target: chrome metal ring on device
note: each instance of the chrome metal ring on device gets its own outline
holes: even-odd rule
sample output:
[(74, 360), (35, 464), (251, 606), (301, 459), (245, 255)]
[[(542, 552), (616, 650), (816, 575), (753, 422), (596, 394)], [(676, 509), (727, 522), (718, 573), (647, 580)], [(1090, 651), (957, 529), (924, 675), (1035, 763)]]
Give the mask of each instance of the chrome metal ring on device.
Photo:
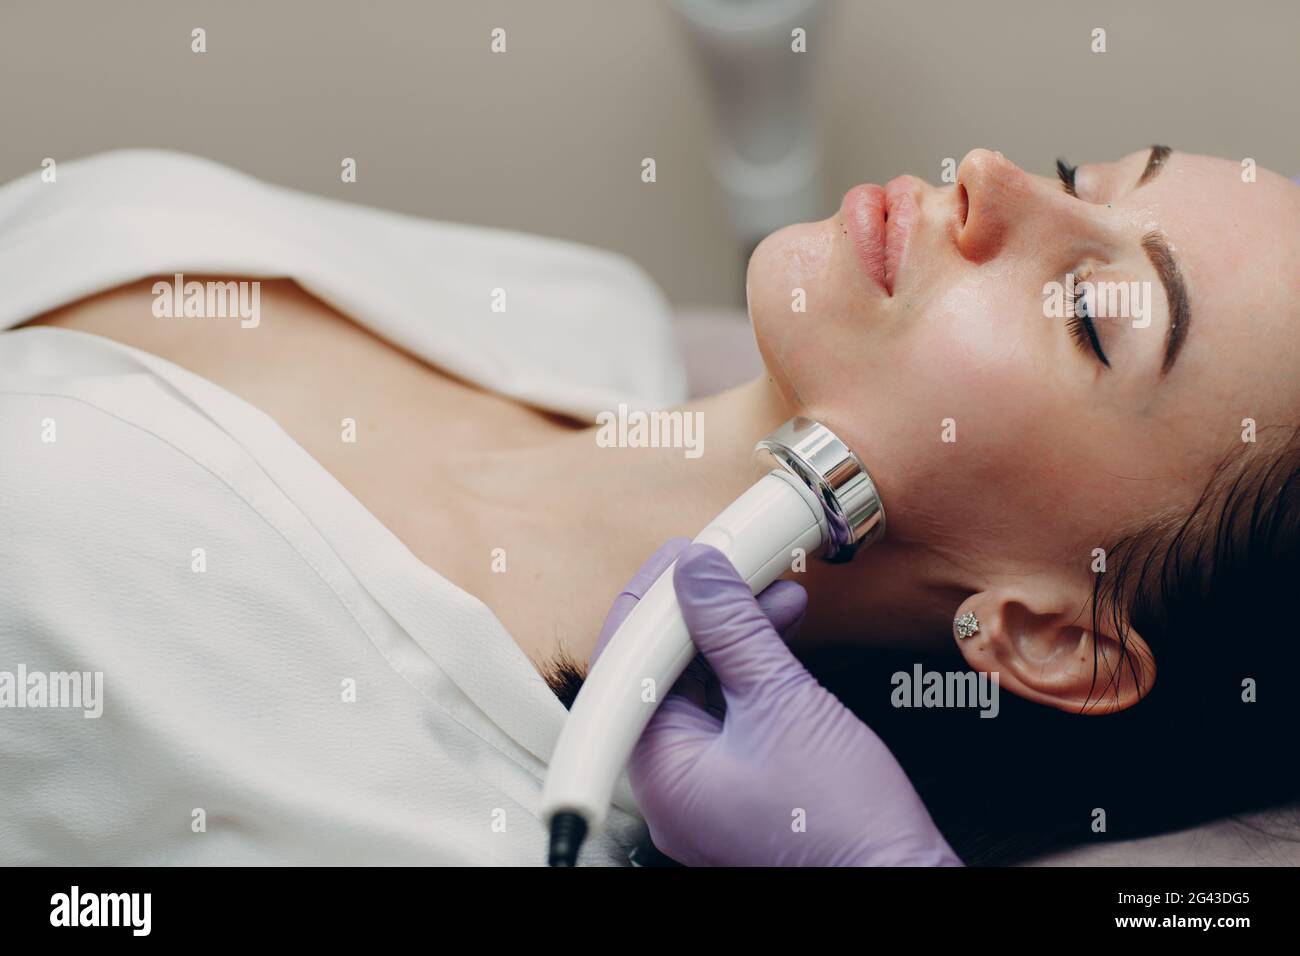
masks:
[(771, 457), (777, 465), (796, 476), (815, 493), (822, 502), (828, 525), (825, 559), (832, 562), (849, 561), (861, 545), (872, 543), (884, 534), (885, 525), (883, 506), (876, 487), (860, 460), (829, 428), (811, 419), (796, 416), (758, 443), (755, 449), (757, 455)]

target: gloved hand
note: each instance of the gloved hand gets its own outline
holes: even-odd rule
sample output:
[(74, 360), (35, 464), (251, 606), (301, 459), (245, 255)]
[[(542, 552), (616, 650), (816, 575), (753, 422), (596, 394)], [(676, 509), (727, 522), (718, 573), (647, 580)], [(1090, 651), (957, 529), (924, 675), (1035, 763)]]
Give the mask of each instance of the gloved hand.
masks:
[(679, 538), (666, 543), (645, 563), (610, 609), (592, 663), (640, 597), (675, 558), (674, 584), (683, 616), (705, 663), (698, 657), (654, 714), (632, 755), (628, 776), (657, 848), (672, 858), (689, 866), (961, 865), (902, 770), (881, 740), (805, 670), (783, 641), (801, 622), (808, 599), (803, 587), (791, 581), (777, 581), (756, 598), (720, 551)]

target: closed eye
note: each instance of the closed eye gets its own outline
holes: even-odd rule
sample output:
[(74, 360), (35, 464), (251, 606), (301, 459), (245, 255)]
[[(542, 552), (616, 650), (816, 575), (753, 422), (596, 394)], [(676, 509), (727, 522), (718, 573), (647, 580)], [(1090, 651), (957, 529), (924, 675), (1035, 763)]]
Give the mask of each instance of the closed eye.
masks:
[[(1094, 322), (1086, 303), (1083, 286), (1075, 293), (1068, 327), (1074, 340), (1085, 350), (1091, 350), (1104, 367), (1109, 368), (1110, 363), (1101, 346)], [(1066, 193), (1071, 196), (1077, 198), (1075, 183), (1077, 167), (1068, 163), (1065, 159), (1059, 157), (1056, 161), (1056, 171)]]
[(1068, 317), (1068, 328), (1074, 341), (1086, 352), (1089, 348), (1105, 368), (1110, 368), (1110, 363), (1102, 348), (1088, 303), (1086, 293), (1089, 286), (1085, 280), (1077, 283), (1075, 292), (1072, 297), (1072, 308)]

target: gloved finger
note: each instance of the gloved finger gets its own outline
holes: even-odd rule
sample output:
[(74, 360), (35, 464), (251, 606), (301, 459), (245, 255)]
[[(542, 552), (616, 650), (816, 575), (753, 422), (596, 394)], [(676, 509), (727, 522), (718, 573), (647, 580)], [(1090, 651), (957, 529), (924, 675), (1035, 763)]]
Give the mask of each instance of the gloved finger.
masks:
[(722, 722), (681, 697), (670, 696), (654, 713), (634, 748), (628, 767), (629, 779), (639, 800), (643, 798), (642, 787), (650, 786), (660, 793), (669, 780), (678, 777), (683, 769), (690, 766), (721, 732)]
[(628, 778), (639, 806), (651, 829), (653, 840), (662, 852), (669, 853), (669, 847), (662, 836), (654, 836), (655, 821), (680, 819), (694, 781), (698, 779), (698, 767), (707, 766), (710, 761), (709, 751), (721, 734), (722, 724), (680, 697), (672, 697), (656, 710), (633, 749), (627, 768)]
[(674, 572), (674, 585), (683, 616), (695, 644), (718, 678), (729, 703), (733, 694), (748, 697), (757, 694), (764, 685), (776, 683), (792, 687), (811, 677), (790, 651), (728, 559), (712, 546), (693, 544), (678, 556)]
[(676, 537), (666, 542), (645, 562), (614, 601), (606, 617), (596, 644), (589, 659), (589, 666), (594, 664), (612, 636), (644, 594), (690, 543), (686, 537)]
[[(755, 598), (761, 610), (775, 629), (788, 641), (801, 623), (807, 608), (807, 592), (801, 585), (790, 581), (776, 581)], [(719, 718), (725, 715), (724, 700), (716, 677), (703, 657), (697, 654), (674, 686), (672, 692), (686, 698), (697, 706)]]
[(657, 735), (662, 743), (671, 736), (674, 741), (687, 736), (701, 735), (711, 736), (720, 732), (722, 728), (721, 722), (699, 709), (683, 698), (679, 697), (669, 697), (655, 712), (648, 723), (641, 739), (653, 741)]
[(756, 597), (757, 603), (774, 628), (784, 641), (789, 641), (797, 631), (805, 616), (808, 604), (808, 595), (803, 586), (794, 581), (786, 580), (776, 580)]

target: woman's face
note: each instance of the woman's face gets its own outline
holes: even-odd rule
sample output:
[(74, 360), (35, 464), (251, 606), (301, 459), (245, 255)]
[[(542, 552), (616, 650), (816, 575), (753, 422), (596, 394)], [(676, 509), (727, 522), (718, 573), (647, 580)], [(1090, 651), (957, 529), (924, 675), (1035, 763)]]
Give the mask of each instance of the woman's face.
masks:
[[(956, 184), (938, 189), (906, 175), (881, 187), (855, 187), (834, 217), (777, 231), (755, 249), (748, 271), (749, 307), (766, 366), (791, 403), (834, 428), (864, 459), (881, 489), (891, 540), (919, 544), (966, 568), (992, 564), (1012, 574), (1065, 562), (1087, 575), (1091, 553), (1165, 509), (1190, 507), (1218, 458), (1242, 442), (1245, 418), (1261, 430), (1300, 419), (1300, 308), (1300, 188), (1262, 168), (1252, 182), (1240, 162), (1144, 148), (1112, 163), (1080, 165), (1071, 192), (1060, 181), (1028, 174), (997, 152), (974, 150), (959, 165)], [(1076, 310), (1066, 280), (1070, 273), (1083, 296)]]

